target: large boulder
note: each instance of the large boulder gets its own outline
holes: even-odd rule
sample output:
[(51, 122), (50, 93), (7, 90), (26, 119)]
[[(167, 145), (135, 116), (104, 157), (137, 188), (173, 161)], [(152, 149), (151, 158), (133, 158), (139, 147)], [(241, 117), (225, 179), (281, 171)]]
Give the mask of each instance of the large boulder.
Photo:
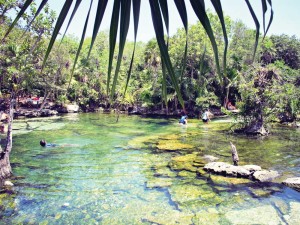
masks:
[(289, 178), (282, 182), (285, 185), (294, 189), (298, 191), (300, 191), (300, 177), (292, 177), (294, 178)]

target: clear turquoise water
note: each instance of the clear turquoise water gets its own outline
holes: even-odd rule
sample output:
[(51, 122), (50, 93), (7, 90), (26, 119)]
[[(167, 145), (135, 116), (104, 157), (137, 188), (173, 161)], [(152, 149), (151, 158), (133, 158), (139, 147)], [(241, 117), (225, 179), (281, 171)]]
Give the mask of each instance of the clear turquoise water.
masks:
[[(298, 140), (300, 136), (300, 130), (283, 127), (274, 127), (272, 136), (260, 139), (229, 135), (226, 130), (231, 124), (227, 121), (216, 120), (206, 126), (197, 120), (189, 120), (188, 126), (179, 126), (176, 119), (153, 119), (134, 116), (121, 116), (118, 123), (114, 115), (90, 113), (92, 114), (71, 114), (61, 117), (21, 120), (15, 121), (13, 150), (11, 159), (14, 175), (20, 178), (12, 181), (15, 185), (8, 193), (0, 194), (0, 224), (210, 224), (233, 224), (234, 220), (231, 216), (238, 210), (250, 210), (259, 207), (268, 211), (265, 216), (276, 215), (283, 224), (295, 217), (291, 205), (300, 202), (300, 193), (280, 184), (283, 179), (293, 176), (300, 176), (300, 149)], [(274, 182), (263, 185), (239, 179), (223, 178), (193, 171), (189, 169), (174, 170), (170, 163), (176, 157), (197, 154), (198, 159), (207, 154), (219, 157), (221, 161), (231, 162), (229, 141), (233, 141), (238, 149), (241, 164), (256, 164), (265, 168), (279, 171), (282, 176)], [(170, 135), (175, 135), (180, 143), (193, 145), (193, 148), (170, 151), (158, 150), (157, 145), (160, 140), (165, 140)], [(60, 146), (52, 148), (43, 148), (38, 144), (41, 138)]]

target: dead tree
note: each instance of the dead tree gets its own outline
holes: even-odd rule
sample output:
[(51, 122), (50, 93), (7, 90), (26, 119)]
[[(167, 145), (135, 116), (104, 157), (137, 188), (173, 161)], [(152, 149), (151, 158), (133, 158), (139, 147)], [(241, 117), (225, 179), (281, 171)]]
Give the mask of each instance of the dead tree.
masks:
[(230, 142), (231, 148), (232, 158), (234, 166), (238, 166), (238, 163), (239, 159), (237, 151), (235, 145), (234, 146), (232, 142)]

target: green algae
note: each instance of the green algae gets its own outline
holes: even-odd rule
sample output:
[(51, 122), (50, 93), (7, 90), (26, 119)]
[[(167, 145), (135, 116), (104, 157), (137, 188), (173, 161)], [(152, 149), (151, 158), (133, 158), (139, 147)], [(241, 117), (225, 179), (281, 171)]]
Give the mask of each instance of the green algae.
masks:
[(171, 151), (190, 149), (193, 149), (194, 147), (194, 146), (189, 144), (180, 142), (178, 141), (160, 140), (156, 146), (158, 150)]

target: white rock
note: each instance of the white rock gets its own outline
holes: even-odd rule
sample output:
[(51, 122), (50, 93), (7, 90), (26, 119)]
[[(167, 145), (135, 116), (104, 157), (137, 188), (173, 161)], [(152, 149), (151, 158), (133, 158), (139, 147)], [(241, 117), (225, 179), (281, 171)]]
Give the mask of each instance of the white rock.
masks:
[(283, 184), (289, 187), (294, 188), (298, 190), (300, 190), (300, 177), (292, 177), (294, 178), (289, 178), (282, 182)]
[(14, 185), (11, 181), (7, 180), (4, 182), (4, 186), (14, 186)]

